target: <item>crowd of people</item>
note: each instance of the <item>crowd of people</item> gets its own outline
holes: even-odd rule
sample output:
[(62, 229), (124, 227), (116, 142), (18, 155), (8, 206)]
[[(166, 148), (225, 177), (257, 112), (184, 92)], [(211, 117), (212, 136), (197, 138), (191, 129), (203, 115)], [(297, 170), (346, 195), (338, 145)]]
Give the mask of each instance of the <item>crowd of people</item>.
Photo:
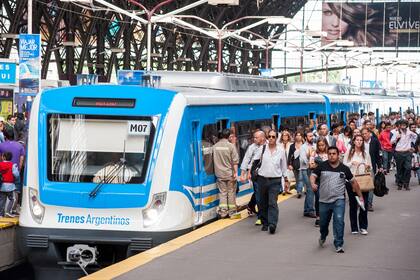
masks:
[[(348, 202), (351, 234), (368, 235), (368, 212), (374, 212), (373, 177), (377, 174), (388, 174), (395, 167), (395, 183), (398, 190), (410, 190), (409, 182), (412, 174), (416, 176), (420, 186), (420, 118), (409, 110), (402, 115), (396, 112), (381, 116), (378, 124), (375, 114), (371, 112), (362, 115), (355, 113), (348, 115), (346, 124), (342, 122), (331, 123), (331, 132), (327, 125), (323, 123), (311, 127), (281, 128), (279, 132), (269, 127), (262, 127), (253, 131), (253, 143), (249, 145), (240, 163), (235, 144), (235, 136), (231, 130), (225, 129), (222, 133), (222, 140), (213, 147), (215, 173), (220, 194), (219, 218), (232, 217), (236, 210), (235, 196), (237, 187), (236, 180), (244, 183), (248, 181), (252, 184), (254, 192), (247, 206), (248, 214), (256, 216), (256, 225), (261, 226), (261, 230), (274, 234), (277, 228), (279, 213), (277, 201), (279, 194), (290, 194), (291, 188), (296, 188), (296, 199), (304, 197), (303, 216), (314, 219), (314, 225), (320, 228), (319, 246), (323, 246), (327, 236), (329, 223), (333, 217), (334, 244), (337, 253), (344, 253), (343, 247), (345, 202), (347, 197)], [(295, 183), (290, 187), (291, 177)], [(238, 178), (238, 167), (241, 173)]]
[(0, 189), (0, 217), (6, 217), (11, 218), (17, 216), (19, 213), (21, 199), (22, 181), (24, 170), (25, 151), (27, 134), (27, 124), (24, 115), (20, 113), (8, 116), (5, 121), (2, 117), (0, 120), (0, 152), (1, 156), (0, 167), (0, 180), (1, 184)]

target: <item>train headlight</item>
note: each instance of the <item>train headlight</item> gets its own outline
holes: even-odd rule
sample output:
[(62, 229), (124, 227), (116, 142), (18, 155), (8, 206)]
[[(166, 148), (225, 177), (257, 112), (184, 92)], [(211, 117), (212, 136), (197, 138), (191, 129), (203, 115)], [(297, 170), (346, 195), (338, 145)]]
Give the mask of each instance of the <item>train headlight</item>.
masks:
[(163, 193), (158, 193), (153, 195), (152, 202), (148, 208), (143, 210), (142, 212), (143, 216), (143, 223), (144, 227), (148, 227), (153, 225), (154, 224), (158, 221), (159, 217), (163, 210), (166, 202), (166, 192), (161, 192)]
[(32, 188), (29, 188), (29, 204), (32, 217), (38, 224), (41, 224), (44, 216), (45, 210), (44, 206), (42, 206), (38, 198), (38, 191)]

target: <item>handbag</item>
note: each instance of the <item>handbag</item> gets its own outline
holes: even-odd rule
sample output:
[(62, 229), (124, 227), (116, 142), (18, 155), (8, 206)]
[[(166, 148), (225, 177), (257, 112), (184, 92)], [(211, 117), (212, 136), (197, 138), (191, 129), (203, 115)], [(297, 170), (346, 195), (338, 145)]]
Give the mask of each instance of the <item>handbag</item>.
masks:
[(262, 163), (263, 155), (265, 151), (266, 145), (264, 145), (263, 148), (260, 159), (254, 160), (252, 164), (250, 174), (251, 172), (251, 179), (252, 181), (256, 181), (257, 180), (259, 168), (260, 168)]
[(360, 173), (359, 169), (361, 165), (363, 165), (367, 166), (363, 163), (361, 163), (357, 166), (356, 173), (354, 176), (360, 187), (360, 191), (362, 192), (366, 192), (370, 191), (374, 189), (374, 184), (373, 179), (370, 173), (368, 173), (360, 174)]
[(293, 170), (298, 171), (300, 167), (300, 156), (299, 156), (295, 158), (293, 153), (291, 156), (291, 165), (293, 169)]

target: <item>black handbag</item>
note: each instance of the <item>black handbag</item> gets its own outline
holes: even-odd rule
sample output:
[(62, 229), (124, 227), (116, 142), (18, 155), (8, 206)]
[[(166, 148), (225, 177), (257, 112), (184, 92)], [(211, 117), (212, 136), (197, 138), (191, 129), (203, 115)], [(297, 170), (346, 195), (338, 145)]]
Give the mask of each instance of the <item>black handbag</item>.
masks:
[(298, 171), (300, 167), (300, 159), (299, 155), (296, 159), (292, 153), (291, 159), (291, 163), (293, 170)]
[(259, 168), (260, 168), (262, 163), (263, 155), (265, 151), (266, 145), (264, 145), (263, 148), (262, 153), (260, 159), (254, 160), (252, 164), (250, 174), (251, 172), (251, 179), (252, 181), (256, 181), (257, 180)]

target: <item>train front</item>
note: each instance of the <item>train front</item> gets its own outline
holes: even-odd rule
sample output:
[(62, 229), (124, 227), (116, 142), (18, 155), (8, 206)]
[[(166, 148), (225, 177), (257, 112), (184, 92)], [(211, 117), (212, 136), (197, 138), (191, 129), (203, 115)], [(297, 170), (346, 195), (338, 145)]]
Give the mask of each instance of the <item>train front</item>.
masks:
[(94, 270), (125, 258), (135, 253), (140, 252), (180, 234), (182, 227), (159, 227), (155, 225), (168, 202), (167, 192), (169, 187), (163, 183), (155, 188), (152, 179), (156, 166), (156, 160), (159, 156), (159, 146), (163, 144), (163, 128), (171, 112), (170, 108), (176, 94), (170, 91), (132, 86), (100, 85), (62, 88), (46, 91), (36, 98), (33, 105), (30, 121), (26, 180), (23, 189), (23, 199), (20, 219), (19, 240), (21, 246), (36, 269), (65, 268), (79, 270)]

